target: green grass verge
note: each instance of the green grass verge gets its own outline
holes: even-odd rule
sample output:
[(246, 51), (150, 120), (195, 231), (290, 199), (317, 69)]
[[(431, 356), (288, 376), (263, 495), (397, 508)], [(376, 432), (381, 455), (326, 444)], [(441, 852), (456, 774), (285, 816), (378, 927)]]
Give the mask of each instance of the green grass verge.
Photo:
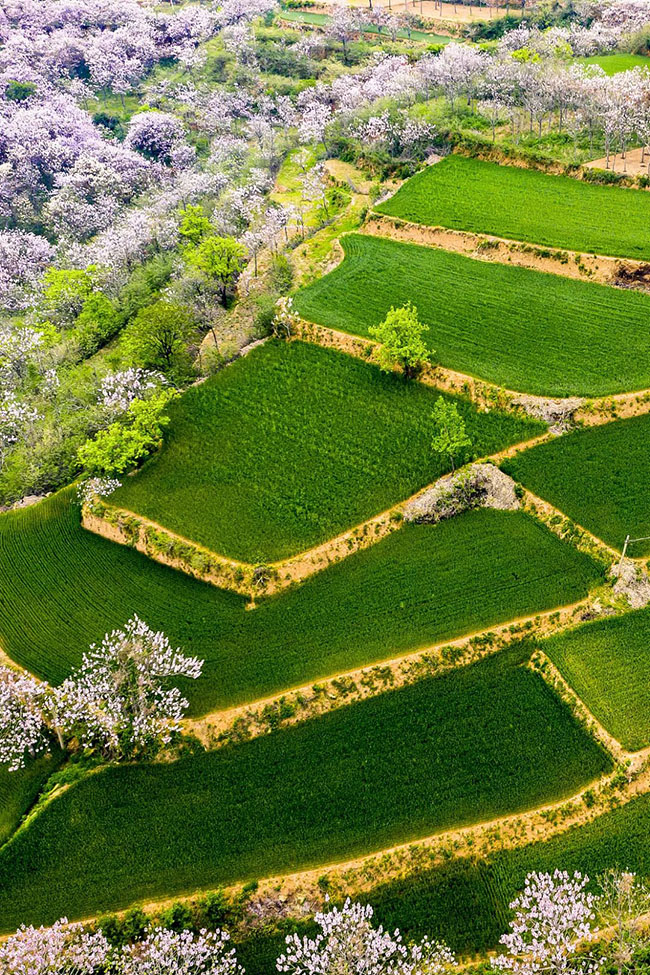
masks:
[(0, 852), (0, 925), (4, 931), (24, 922), (49, 922), (66, 912), (71, 918), (120, 907), (140, 898), (175, 894), (329, 862), (409, 840), (448, 827), (527, 808), (569, 794), (610, 767), (608, 756), (588, 737), (540, 677), (523, 666), (529, 650), (520, 645), (476, 665), (356, 704), (271, 735), (166, 765), (110, 767), (69, 788)]
[(12, 772), (5, 767), (0, 767), (0, 845), (4, 843), (15, 830), (37, 798), (42, 787), (61, 762), (60, 756), (56, 755), (42, 756), (30, 763), (26, 769)]
[(650, 745), (650, 610), (644, 610), (613, 619), (590, 622), (543, 642), (542, 647), (593, 714), (616, 739), (628, 750), (636, 750)]
[[(577, 431), (527, 451), (503, 463), (502, 468), (536, 494), (548, 501), (617, 550), (621, 550), (628, 532), (633, 539), (650, 535), (650, 493), (648, 489), (648, 444), (650, 436), (650, 414)], [(633, 558), (650, 554), (650, 541), (631, 543), (628, 552)]]
[[(305, 10), (282, 9), (277, 16), (281, 20), (309, 24), (317, 26), (326, 26), (331, 22), (331, 18), (328, 14), (316, 13)], [(453, 39), (449, 36), (412, 29), (409, 36), (405, 29), (400, 29), (397, 33), (397, 37), (401, 39), (408, 39), (439, 44), (447, 44)], [(380, 34), (376, 25), (368, 24), (363, 27), (364, 34)], [(380, 35), (384, 41), (390, 40), (388, 33), (384, 30)]]
[(650, 335), (638, 325), (650, 315), (650, 296), (634, 291), (624, 291), (513, 266), (479, 261), (442, 250), (361, 235), (349, 235), (342, 240), (346, 258), (340, 266), (296, 295), (295, 307), (309, 321), (366, 336), (370, 327), (382, 321), (391, 305), (400, 306), (411, 300), (417, 306), (421, 320), (431, 327), (427, 338), (440, 364), (516, 390), (552, 396), (578, 395), (597, 396), (650, 386)]
[[(135, 477), (128, 477), (111, 500), (215, 551), (254, 563), (274, 561), (314, 546), (402, 500), (450, 469), (448, 462), (430, 449), (433, 432), (432, 409), (440, 392), (416, 383), (411, 383), (343, 353), (308, 344), (273, 341), (255, 351), (201, 385), (193, 388), (173, 405), (164, 447)], [(488, 455), (503, 446), (534, 436), (544, 427), (500, 412), (479, 413), (467, 400), (456, 399), (478, 456)]]
[(303, 585), (261, 602), (254, 611), (246, 611), (243, 598), (198, 582), (81, 529), (70, 491), (58, 494), (40, 505), (0, 517), (0, 642), (17, 661), (53, 683), (63, 679), (88, 645), (136, 613), (154, 627), (163, 628), (173, 642), (206, 660), (203, 678), (187, 689), (195, 714), (237, 704), (502, 622), (576, 600), (601, 578), (600, 568), (523, 514), (492, 511), (474, 512), (438, 526), (409, 526), (306, 581)]
[(621, 72), (632, 70), (638, 67), (650, 68), (650, 60), (647, 56), (624, 53), (616, 53), (614, 54), (599, 55), (588, 57), (584, 57), (575, 59), (580, 63), (597, 65), (602, 68), (606, 75), (611, 76)]
[(650, 244), (647, 233), (650, 216), (650, 194), (636, 190), (587, 184), (570, 178), (453, 155), (417, 174), (404, 184), (393, 197), (377, 207), (379, 212), (421, 223), (490, 234), (560, 248), (646, 260), (650, 259)]

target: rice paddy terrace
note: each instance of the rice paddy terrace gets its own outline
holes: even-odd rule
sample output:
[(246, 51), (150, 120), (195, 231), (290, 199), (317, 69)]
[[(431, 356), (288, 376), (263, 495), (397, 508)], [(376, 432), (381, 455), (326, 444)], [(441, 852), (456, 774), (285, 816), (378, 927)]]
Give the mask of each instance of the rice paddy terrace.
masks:
[[(294, 557), (387, 513), (383, 528), (273, 595), (246, 596), (209, 584), (83, 528), (72, 487), (35, 506), (0, 515), (0, 647), (17, 665), (57, 685), (78, 663), (85, 648), (135, 613), (206, 664), (201, 679), (187, 687), (193, 729), (222, 717), (225, 728), (258, 706), (275, 716), (266, 728), (196, 742), (174, 761), (100, 767), (67, 780), (63, 756), (46, 756), (23, 772), (0, 774), (0, 929), (84, 917), (237, 885), (291, 894), (296, 883), (317, 903), (326, 885), (335, 895), (362, 892), (381, 922), (410, 934), (443, 938), (461, 954), (491, 949), (504, 926), (507, 905), (529, 870), (559, 867), (596, 874), (614, 864), (649, 875), (647, 750), (650, 746), (650, 611), (613, 590), (610, 570), (626, 536), (650, 535), (648, 500), (649, 295), (363, 234), (344, 237), (342, 264), (294, 296), (301, 318), (324, 327), (308, 341), (271, 340), (175, 401), (162, 449), (107, 502), (217, 554), (253, 567)], [(453, 157), (416, 175), (379, 209), (402, 219), (554, 247), (646, 260), (650, 195)], [(441, 394), (456, 405), (472, 441), (460, 463), (491, 457), (515, 481), (519, 510), (472, 510), (436, 524), (406, 523), (402, 502), (448, 473), (451, 466), (431, 450), (433, 406)], [(439, 369), (417, 383), (380, 371), (362, 341), (391, 308), (411, 300), (428, 326)], [(534, 396), (589, 396), (593, 425), (557, 436), (498, 387)], [(272, 923), (241, 946), (250, 972), (266, 975), (278, 935)], [(461, 382), (452, 396), (444, 377), (453, 370), (482, 381), (492, 393), (481, 400)], [(649, 550), (642, 541), (629, 552), (640, 575)], [(627, 419), (597, 400), (617, 393)], [(323, 348), (322, 335), (338, 335), (338, 349)]]

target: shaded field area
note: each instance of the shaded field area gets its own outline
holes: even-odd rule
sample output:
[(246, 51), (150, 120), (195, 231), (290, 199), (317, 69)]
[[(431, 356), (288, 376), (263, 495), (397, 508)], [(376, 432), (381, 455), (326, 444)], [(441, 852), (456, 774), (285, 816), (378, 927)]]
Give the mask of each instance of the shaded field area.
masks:
[(402, 186), (393, 197), (376, 207), (379, 212), (423, 224), (490, 234), (559, 248), (646, 260), (650, 259), (650, 242), (646, 231), (650, 220), (650, 194), (643, 191), (584, 183), (573, 178), (452, 155), (415, 175)]
[[(378, 368), (347, 355), (304, 343), (275, 342), (265, 345), (206, 382), (188, 391), (170, 410), (172, 419), (163, 449), (113, 495), (111, 500), (215, 551), (256, 564), (281, 559), (325, 541), (408, 496), (451, 469), (449, 462), (430, 448), (434, 429), (431, 413), (439, 392), (381, 372)], [(537, 434), (544, 426), (497, 412), (479, 414), (469, 401), (455, 398), (479, 457)]]
[(74, 917), (123, 906), (139, 898), (173, 894), (325, 863), (398, 843), (451, 826), (533, 806), (569, 794), (610, 767), (609, 757), (589, 738), (539, 676), (523, 666), (530, 648), (520, 645), (475, 665), (358, 703), (266, 737), (166, 764), (110, 767), (87, 778), (60, 796), (0, 851), (0, 916), (3, 931), (21, 922), (50, 922), (64, 913)]
[(592, 622), (566, 632), (543, 642), (541, 646), (593, 714), (616, 739), (628, 750), (638, 750), (650, 744), (650, 610), (644, 610), (613, 619)]
[(12, 772), (5, 766), (0, 766), (0, 845), (5, 842), (15, 830), (38, 797), (41, 790), (48, 778), (56, 769), (60, 762), (60, 755), (43, 756), (30, 763), (26, 769)]
[(381, 322), (390, 308), (411, 301), (417, 306), (420, 319), (430, 327), (427, 339), (439, 364), (519, 391), (552, 396), (580, 395), (595, 396), (644, 388), (650, 385), (650, 335), (638, 324), (650, 315), (650, 295), (621, 290), (518, 267), (476, 260), (446, 251), (362, 235), (350, 235), (341, 239), (346, 259), (337, 268), (296, 295), (294, 305), (306, 320), (367, 337), (369, 328)]
[(39, 505), (0, 517), (0, 642), (15, 660), (49, 681), (61, 682), (87, 646), (136, 613), (153, 627), (163, 629), (174, 643), (206, 660), (203, 677), (186, 688), (195, 714), (248, 701), (329, 675), (580, 599), (602, 576), (602, 569), (524, 514), (483, 510), (434, 526), (408, 526), (306, 581), (303, 585), (262, 601), (254, 611), (246, 611), (244, 598), (199, 582), (83, 530), (69, 490)]
[[(648, 489), (650, 474), (650, 415), (610, 423), (577, 431), (534, 448), (504, 462), (502, 468), (526, 487), (555, 506), (617, 550), (622, 550), (626, 535), (637, 538), (650, 535), (650, 493)], [(633, 557), (650, 556), (650, 541), (640, 541), (630, 545), (628, 554)]]

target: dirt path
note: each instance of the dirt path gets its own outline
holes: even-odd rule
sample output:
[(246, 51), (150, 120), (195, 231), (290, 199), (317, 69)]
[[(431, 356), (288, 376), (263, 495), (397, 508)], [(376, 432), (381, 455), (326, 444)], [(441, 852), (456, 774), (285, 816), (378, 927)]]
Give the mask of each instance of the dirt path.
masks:
[[(615, 285), (620, 258), (598, 256), (522, 242), (486, 234), (480, 234), (441, 227), (431, 227), (390, 216), (371, 214), (361, 230), (364, 234), (446, 250), (490, 263), (504, 263), (553, 274), (577, 280), (587, 280), (603, 284)], [(641, 267), (644, 262), (624, 260), (626, 265)]]
[[(627, 150), (625, 159), (619, 154), (611, 153), (609, 159), (604, 157), (585, 163), (584, 166), (588, 168), (608, 169), (613, 172), (629, 176), (650, 175), (650, 155), (648, 149), (644, 151), (640, 147)], [(642, 155), (644, 155), (644, 159), (642, 163)]]

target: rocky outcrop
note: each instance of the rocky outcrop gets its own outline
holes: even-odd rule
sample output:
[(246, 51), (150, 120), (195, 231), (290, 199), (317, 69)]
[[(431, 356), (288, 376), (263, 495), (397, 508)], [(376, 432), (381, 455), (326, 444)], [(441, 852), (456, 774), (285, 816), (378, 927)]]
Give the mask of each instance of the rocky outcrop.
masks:
[(645, 570), (629, 559), (624, 559), (611, 568), (611, 575), (617, 579), (612, 590), (618, 595), (624, 595), (632, 609), (642, 609), (650, 603), (650, 580)]
[(433, 523), (450, 518), (465, 511), (483, 507), (494, 508), (502, 510), (516, 510), (521, 505), (516, 495), (514, 482), (498, 468), (488, 463), (479, 463), (470, 465), (437, 481), (431, 488), (408, 503), (404, 509), (404, 520), (408, 521)]
[(560, 399), (553, 399), (535, 396), (527, 396), (523, 395), (513, 400), (512, 405), (521, 407), (528, 414), (547, 423), (551, 433), (559, 435), (568, 431), (573, 425), (574, 414), (583, 405), (583, 399), (576, 397)]

